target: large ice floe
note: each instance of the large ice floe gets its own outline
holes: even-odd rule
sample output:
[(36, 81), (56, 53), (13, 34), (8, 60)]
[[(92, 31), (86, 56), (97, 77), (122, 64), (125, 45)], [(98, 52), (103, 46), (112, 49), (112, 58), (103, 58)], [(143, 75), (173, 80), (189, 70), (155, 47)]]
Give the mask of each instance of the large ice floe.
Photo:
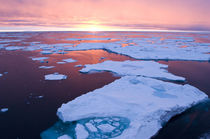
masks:
[[(58, 109), (57, 114), (62, 121), (66, 123), (76, 122), (74, 126), (67, 126), (62, 132), (56, 131), (55, 133), (55, 128), (48, 130), (42, 134), (42, 136), (51, 135), (56, 133), (57, 137), (67, 134), (73, 138), (86, 138), (90, 139), (97, 138), (134, 139), (147, 139), (155, 135), (162, 126), (164, 124), (172, 117), (184, 111), (194, 105), (208, 98), (207, 95), (196, 88), (187, 84), (183, 85), (162, 81), (158, 79), (177, 80), (184, 80), (184, 78), (170, 74), (164, 68), (168, 66), (148, 61), (127, 61), (121, 62), (105, 61), (107, 62), (91, 65), (87, 65), (80, 71), (85, 73), (95, 71), (110, 71), (123, 77), (103, 87), (83, 95), (63, 105)], [(58, 127), (64, 127), (61, 123)], [(71, 128), (71, 132), (67, 132), (70, 130)]]
[(155, 78), (165, 80), (171, 80), (184, 81), (185, 79), (185, 78), (177, 76), (174, 75), (168, 72), (167, 72), (166, 68), (168, 67), (167, 65), (156, 63), (158, 62), (148, 61), (126, 61), (122, 62), (114, 61), (104, 61), (106, 62), (95, 64), (85, 65), (85, 68), (84, 68), (79, 71), (84, 73), (88, 72), (107, 71), (108, 71), (112, 72), (121, 76), (127, 76), (125, 75), (134, 76), (143, 76)]

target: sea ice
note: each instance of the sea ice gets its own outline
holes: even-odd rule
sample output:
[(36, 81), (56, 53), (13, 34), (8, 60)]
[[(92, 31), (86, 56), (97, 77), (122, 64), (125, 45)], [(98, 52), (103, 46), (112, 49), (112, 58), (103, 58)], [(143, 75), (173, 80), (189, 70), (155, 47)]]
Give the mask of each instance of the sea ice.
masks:
[(54, 66), (39, 66), (39, 68), (44, 69), (50, 69), (56, 67)]
[(86, 123), (85, 126), (92, 132), (97, 132), (97, 128), (91, 123)]
[[(165, 122), (167, 122), (171, 117), (176, 115), (182, 112), (188, 108), (207, 98), (207, 95), (202, 92), (196, 88), (192, 86), (188, 85), (180, 85), (166, 82), (150, 78), (133, 76), (125, 76), (102, 88), (93, 91), (79, 97), (63, 105), (58, 109), (57, 114), (61, 120), (65, 122), (70, 121), (77, 121), (82, 119), (98, 117), (109, 117), (116, 116), (128, 118), (130, 120), (130, 124), (124, 132), (115, 138), (124, 139), (147, 139), (155, 135)], [(172, 97), (162, 97), (164, 96), (174, 96)]]
[(8, 110), (8, 108), (3, 108), (2, 107), (1, 112), (7, 112)]
[(84, 65), (78, 64), (80, 65), (75, 65), (75, 67), (82, 67)]
[(57, 138), (58, 139), (73, 139), (69, 136), (67, 135), (63, 135)]
[(63, 59), (62, 61), (69, 63), (72, 63), (78, 61), (71, 58), (68, 59)]
[(55, 62), (58, 64), (66, 64), (66, 62)]
[(45, 50), (47, 51), (42, 51), (39, 53), (46, 55), (53, 54), (53, 52), (51, 51), (49, 51)]
[(162, 64), (160, 64), (156, 62), (150, 61), (125, 61), (121, 62), (117, 61), (104, 61), (106, 62), (95, 64), (86, 64), (84, 68), (79, 71), (83, 73), (84, 73), (96, 71), (108, 71), (112, 72), (121, 76), (125, 76), (127, 75), (132, 76), (130, 75), (137, 76), (143, 76), (147, 77), (158, 78), (166, 80), (173, 80), (184, 81), (185, 79), (185, 78), (178, 76), (176, 76), (166, 71), (168, 70), (164, 69), (168, 67), (169, 66)]
[(56, 73), (51, 74), (45, 75), (45, 80), (60, 80), (67, 79), (67, 76), (62, 74)]
[(115, 128), (115, 127), (109, 124), (102, 124), (97, 127), (104, 132), (110, 132), (114, 130)]
[(48, 59), (50, 57), (36, 57), (31, 59), (34, 61), (40, 61)]
[(12, 51), (23, 49), (24, 49), (24, 47), (16, 46), (9, 46), (4, 48), (7, 50)]
[(85, 129), (83, 125), (79, 124), (77, 124), (75, 130), (77, 139), (86, 139), (87, 138), (89, 134), (88, 133)]

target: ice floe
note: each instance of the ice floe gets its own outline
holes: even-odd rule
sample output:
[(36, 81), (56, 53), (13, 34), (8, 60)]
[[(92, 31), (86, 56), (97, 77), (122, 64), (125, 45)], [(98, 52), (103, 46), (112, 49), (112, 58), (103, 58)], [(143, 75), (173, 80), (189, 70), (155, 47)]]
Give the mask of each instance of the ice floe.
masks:
[(84, 68), (80, 70), (80, 72), (85, 73), (97, 71), (108, 71), (112, 72), (121, 76), (125, 76), (127, 75), (132, 76), (130, 75), (137, 76), (143, 76), (161, 79), (166, 80), (173, 80), (184, 81), (185, 79), (185, 78), (178, 76), (176, 76), (168, 72), (167, 72), (166, 68), (168, 67), (167, 65), (156, 63), (158, 62), (148, 61), (129, 61), (130, 60), (121, 62), (115, 61), (106, 61), (102, 63), (94, 64), (86, 64)]
[(7, 112), (8, 110), (8, 108), (2, 108), (0, 111), (3, 112)]
[(60, 80), (67, 79), (67, 76), (62, 74), (56, 73), (51, 74), (45, 75), (45, 80)]
[(68, 62), (55, 62), (58, 64), (66, 64)]
[(67, 58), (69, 59), (63, 59), (62, 61), (69, 63), (72, 63), (78, 61), (71, 58)]
[(87, 131), (86, 131), (84, 126), (80, 124), (77, 124), (75, 130), (77, 139), (86, 139), (88, 136), (89, 135)]
[(82, 67), (84, 65), (78, 64), (80, 65), (75, 65), (75, 67)]
[(35, 61), (42, 61), (48, 59), (50, 57), (35, 57), (33, 58), (32, 56), (32, 60)]
[[(182, 112), (193, 105), (207, 98), (207, 95), (202, 92), (196, 88), (192, 86), (188, 85), (181, 85), (165, 82), (158, 80), (144, 77), (130, 76), (125, 76), (102, 88), (93, 91), (79, 97), (63, 105), (58, 109), (57, 114), (62, 121), (67, 122), (74, 121), (78, 121), (82, 119), (90, 119), (96, 117), (111, 117), (115, 116), (127, 118), (130, 122), (124, 131), (116, 136), (114, 137), (121, 139), (147, 139), (156, 134), (163, 124), (168, 121), (171, 117), (176, 115)], [(103, 132), (108, 132), (114, 129), (114, 124), (110, 125), (105, 122), (102, 122), (107, 120), (105, 118), (98, 121), (104, 124), (95, 127)], [(79, 126), (80, 132), (84, 132), (86, 137), (87, 128)], [(115, 123), (116, 125), (120, 125), (119, 123)], [(90, 131), (88, 136), (90, 138)]]
[(54, 66), (39, 66), (39, 68), (44, 69), (50, 69), (56, 67)]

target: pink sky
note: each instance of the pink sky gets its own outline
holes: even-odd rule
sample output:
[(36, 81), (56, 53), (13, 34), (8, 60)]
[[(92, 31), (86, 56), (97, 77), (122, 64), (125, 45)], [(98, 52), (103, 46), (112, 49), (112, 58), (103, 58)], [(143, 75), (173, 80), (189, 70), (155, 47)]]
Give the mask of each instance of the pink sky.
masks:
[(33, 30), (37, 29), (44, 30), (87, 30), (93, 28), (99, 28), (103, 30), (128, 30), (151, 29), (188, 30), (195, 30), (210, 31), (210, 0), (0, 0), (0, 30)]

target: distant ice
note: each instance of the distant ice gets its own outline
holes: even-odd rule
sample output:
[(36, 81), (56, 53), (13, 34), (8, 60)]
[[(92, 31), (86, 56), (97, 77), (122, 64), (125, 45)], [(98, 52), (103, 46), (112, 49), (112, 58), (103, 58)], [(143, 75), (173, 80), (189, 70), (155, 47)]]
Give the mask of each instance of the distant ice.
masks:
[(41, 51), (40, 53), (45, 55), (52, 54), (54, 53), (51, 51)]
[(3, 108), (2, 107), (1, 112), (7, 112), (8, 110), (8, 108)]
[(50, 69), (56, 67), (54, 66), (39, 66), (39, 68), (44, 69)]
[(32, 56), (32, 60), (35, 61), (40, 61), (48, 59), (50, 57), (35, 57), (33, 58)]
[(76, 41), (89, 40), (99, 41), (104, 40), (111, 40), (111, 38), (67, 38), (66, 40), (72, 41)]
[(96, 71), (108, 71), (112, 72), (121, 76), (129, 75), (130, 76), (142, 76), (156, 78), (167, 80), (173, 80), (184, 81), (185, 79), (185, 78), (178, 76), (176, 76), (168, 72), (167, 72), (166, 68), (168, 67), (167, 65), (156, 63), (158, 62), (148, 61), (125, 61), (121, 62), (115, 61), (104, 61), (106, 62), (95, 64), (85, 65), (85, 67), (79, 71), (83, 73), (84, 73)]
[(24, 47), (16, 46), (9, 46), (4, 48), (7, 50), (12, 51), (24, 49)]
[[(30, 46), (20, 47), (13, 46), (5, 47), (6, 50), (17, 50), (21, 49), (26, 51), (41, 50), (40, 54), (56, 54), (58, 53), (63, 54), (67, 53), (64, 51), (70, 51), (89, 50), (100, 49), (119, 54), (122, 54), (136, 59), (157, 60), (161, 59), (162, 60), (187, 60), (206, 61), (210, 61), (210, 55), (206, 53), (210, 52), (210, 43), (206, 43), (196, 42), (194, 37), (175, 35), (171, 38), (168, 38), (168, 35), (163, 37), (156, 37), (152, 35), (148, 37), (143, 38), (141, 37), (137, 38), (127, 37), (120, 37), (117, 41), (113, 42), (101, 43), (88, 43), (82, 42), (75, 47), (73, 47), (73, 44), (66, 43), (50, 44), (44, 44), (32, 42)], [(80, 39), (74, 38), (70, 38), (67, 40), (109, 40), (114, 38), (78, 38)], [(122, 48), (122, 44), (128, 44), (131, 43), (133, 44)], [(118, 35), (127, 35), (121, 33)], [(141, 35), (145, 35), (143, 32)], [(182, 47), (186, 45), (188, 47)]]
[(72, 63), (78, 61), (71, 58), (67, 58), (69, 59), (63, 59), (62, 61), (69, 63)]
[(68, 62), (55, 62), (58, 64), (66, 64)]
[[(194, 87), (189, 85), (180, 85), (172, 83), (165, 82), (158, 80), (144, 77), (130, 76), (125, 76), (102, 88), (98, 89), (83, 95), (63, 105), (58, 109), (57, 114), (61, 120), (65, 122), (70, 121), (76, 121), (88, 118), (101, 117), (109, 117), (116, 116), (128, 118), (130, 122), (129, 126), (122, 133), (117, 135), (116, 138), (123, 139), (147, 139), (153, 136), (162, 126), (166, 122), (172, 117), (180, 113), (201, 101), (205, 100), (208, 96), (202, 92)], [(109, 130), (114, 129), (113, 134), (117, 132), (114, 128), (114, 125), (119, 125), (119, 122), (108, 126), (105, 122), (103, 126), (98, 126), (98, 128), (105, 132)], [(80, 131), (84, 131), (85, 135), (87, 136), (83, 126), (80, 126)], [(172, 96), (174, 97), (167, 97)]]
[(45, 75), (45, 80), (60, 80), (67, 79), (67, 76), (62, 74), (56, 73), (51, 74)]
[(80, 65), (75, 65), (75, 67), (82, 67), (84, 65), (78, 64)]

